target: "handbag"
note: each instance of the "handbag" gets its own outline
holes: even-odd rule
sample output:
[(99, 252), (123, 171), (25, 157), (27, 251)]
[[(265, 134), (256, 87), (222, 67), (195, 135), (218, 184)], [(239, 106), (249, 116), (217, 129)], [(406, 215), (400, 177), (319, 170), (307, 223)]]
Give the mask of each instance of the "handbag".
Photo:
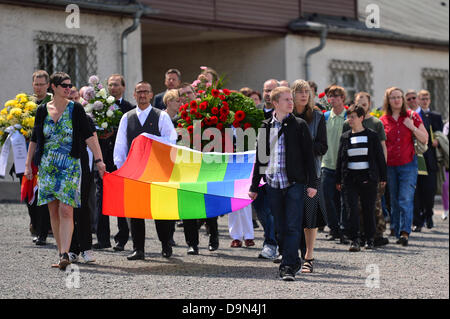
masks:
[[(416, 155), (421, 155), (425, 153), (428, 149), (428, 143), (423, 143), (416, 138), (415, 138), (414, 134), (412, 134), (413, 138), (413, 142)], [(413, 121), (413, 112), (410, 113), (410, 117)]]

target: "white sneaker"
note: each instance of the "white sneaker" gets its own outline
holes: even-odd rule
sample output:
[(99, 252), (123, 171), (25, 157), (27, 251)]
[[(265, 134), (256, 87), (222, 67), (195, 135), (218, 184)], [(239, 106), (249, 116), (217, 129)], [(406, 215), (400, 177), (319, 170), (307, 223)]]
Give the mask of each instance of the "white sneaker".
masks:
[(89, 251), (83, 251), (81, 254), (81, 255), (83, 258), (85, 263), (89, 263), (94, 262), (96, 261), (94, 257), (93, 257), (91, 252)]
[(441, 217), (443, 219), (441, 220), (446, 220), (448, 217), (449, 211), (448, 210), (444, 210), (444, 212)]
[(270, 245), (264, 245), (264, 246), (260, 254), (259, 253), (259, 258), (270, 259), (274, 259), (276, 256), (276, 246)]
[(71, 263), (75, 263), (78, 262), (79, 258), (77, 254), (70, 252), (68, 253), (69, 259), (69, 260)]

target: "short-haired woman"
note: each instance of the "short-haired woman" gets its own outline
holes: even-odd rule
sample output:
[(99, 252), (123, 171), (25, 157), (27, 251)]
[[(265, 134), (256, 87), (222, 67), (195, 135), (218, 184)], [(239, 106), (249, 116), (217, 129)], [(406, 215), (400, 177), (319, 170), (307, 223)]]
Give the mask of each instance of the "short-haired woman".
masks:
[(391, 221), (395, 234), (398, 239), (397, 243), (407, 247), (410, 232), (412, 227), (414, 195), (418, 172), (417, 159), (415, 154), (413, 138), (417, 138), (420, 142), (427, 143), (428, 139), (428, 134), (419, 115), (411, 110), (407, 110), (407, 106), (403, 91), (397, 87), (391, 87), (385, 91), (383, 107), (384, 114), (380, 119), (383, 123), (386, 135), (387, 159), (387, 178), (389, 187), (391, 204)]
[(61, 72), (56, 72), (50, 78), (50, 87), (53, 92), (53, 100), (38, 107), (33, 132), (27, 155), (25, 175), (28, 179), (32, 178), (31, 162), (33, 161), (39, 167), (39, 186), (38, 205), (48, 204), (52, 229), (60, 255), (59, 268), (64, 270), (70, 262), (68, 254), (70, 247), (73, 230), (73, 208), (81, 205), (80, 191), (81, 177), (81, 170), (80, 159), (82, 140), (86, 143), (93, 153), (100, 176), (104, 175), (105, 169), (100, 148), (87, 121), (86, 114), (81, 104), (68, 100), (72, 86), (70, 76)]

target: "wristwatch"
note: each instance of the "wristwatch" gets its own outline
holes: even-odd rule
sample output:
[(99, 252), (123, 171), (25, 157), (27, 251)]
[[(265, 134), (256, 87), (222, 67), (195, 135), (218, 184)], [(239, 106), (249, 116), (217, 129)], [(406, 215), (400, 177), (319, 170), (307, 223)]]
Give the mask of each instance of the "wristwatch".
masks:
[(96, 164), (103, 161), (101, 160), (103, 159), (97, 159), (95, 160), (94, 161), (95, 165)]

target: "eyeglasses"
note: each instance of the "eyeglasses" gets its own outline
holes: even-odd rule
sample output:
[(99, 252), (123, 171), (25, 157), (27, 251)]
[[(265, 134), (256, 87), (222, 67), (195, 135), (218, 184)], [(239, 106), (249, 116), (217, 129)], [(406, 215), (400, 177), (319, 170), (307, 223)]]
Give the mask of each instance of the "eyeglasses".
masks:
[(138, 95), (143, 94), (148, 94), (151, 92), (149, 90), (146, 90), (142, 91), (136, 91), (137, 96)]
[(71, 88), (74, 86), (71, 84), (61, 83), (62, 84), (58, 84), (63, 88)]
[(415, 95), (414, 97), (407, 98), (407, 101), (416, 100), (416, 99)]

